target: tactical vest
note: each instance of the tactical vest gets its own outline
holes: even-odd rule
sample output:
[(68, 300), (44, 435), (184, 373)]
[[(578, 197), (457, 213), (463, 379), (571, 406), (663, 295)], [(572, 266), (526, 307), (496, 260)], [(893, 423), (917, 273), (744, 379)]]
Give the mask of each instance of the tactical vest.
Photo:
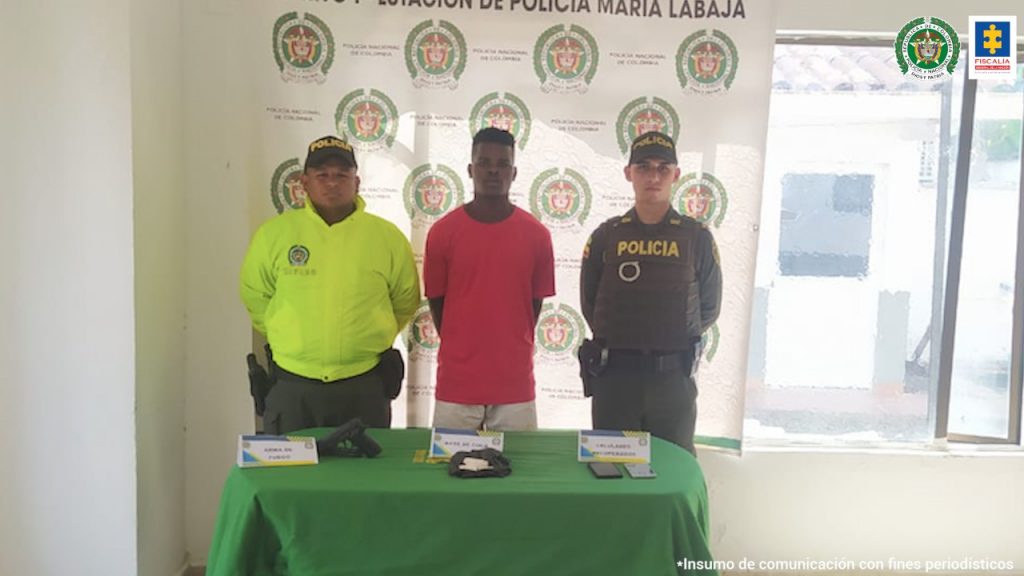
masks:
[[(691, 339), (688, 314), (699, 314), (699, 302), (694, 294), (689, 294), (691, 285), (696, 285), (696, 244), (700, 230), (699, 222), (671, 214), (658, 226), (644, 226), (632, 215), (624, 216), (609, 227), (604, 250), (604, 264), (595, 303), (593, 330), (596, 338), (603, 339), (607, 348), (616, 349), (672, 351), (688, 349)], [(694, 312), (692, 300), (698, 303)]]

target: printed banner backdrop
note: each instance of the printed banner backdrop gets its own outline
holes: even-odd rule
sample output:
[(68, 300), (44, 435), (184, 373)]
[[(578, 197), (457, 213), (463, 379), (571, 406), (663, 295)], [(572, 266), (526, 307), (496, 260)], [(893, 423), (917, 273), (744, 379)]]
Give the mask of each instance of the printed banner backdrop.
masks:
[[(602, 222), (631, 208), (633, 190), (622, 174), (629, 140), (648, 129), (659, 129), (677, 138), (683, 175), (672, 197), (677, 210), (706, 222), (717, 239), (725, 284), (722, 314), (708, 334), (699, 378), (698, 440), (706, 445), (738, 450), (742, 436), (743, 397), (774, 36), (773, 2), (663, 0), (345, 0), (252, 3), (251, 24), (252, 101), (239, 104), (252, 107), (262, 139), (251, 144), (260, 173), (251, 199), (253, 228), (278, 213), (303, 206), (304, 193), (298, 180), (307, 142), (327, 134), (338, 134), (354, 144), (360, 164), (361, 190), (369, 211), (393, 221), (408, 234), (420, 266), (427, 232), (434, 221), (473, 196), (468, 171), (472, 133), (487, 125), (500, 126), (516, 134), (518, 175), (511, 193), (512, 201), (541, 220), (553, 234), (557, 296), (545, 302), (536, 331), (535, 365), (539, 422), (541, 428), (590, 428), (590, 401), (583, 398), (574, 350), (589, 333), (579, 308), (580, 257), (588, 235)], [(395, 425), (430, 426), (438, 339), (425, 302), (401, 340), (409, 358), (407, 387), (395, 405)]]

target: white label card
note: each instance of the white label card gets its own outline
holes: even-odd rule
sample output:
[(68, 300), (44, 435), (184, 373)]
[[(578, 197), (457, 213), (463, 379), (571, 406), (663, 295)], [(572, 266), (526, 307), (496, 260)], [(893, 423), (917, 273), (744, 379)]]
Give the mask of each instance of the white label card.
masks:
[(242, 468), (259, 467), (310, 465), (318, 463), (318, 455), (315, 438), (309, 437), (266, 435), (241, 435), (238, 442), (237, 465)]
[(649, 432), (632, 431), (580, 430), (578, 437), (578, 461), (587, 462), (650, 463), (650, 448), (651, 440)]

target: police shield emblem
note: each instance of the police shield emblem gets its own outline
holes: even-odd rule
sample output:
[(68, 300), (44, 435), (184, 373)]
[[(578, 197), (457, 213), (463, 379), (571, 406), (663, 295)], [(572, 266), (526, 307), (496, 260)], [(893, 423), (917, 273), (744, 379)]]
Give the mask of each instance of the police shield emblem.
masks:
[(627, 154), (631, 143), (635, 138), (647, 132), (654, 131), (662, 132), (677, 141), (680, 124), (678, 115), (672, 106), (665, 100), (657, 97), (640, 97), (628, 103), (619, 114), (616, 124), (617, 139), (622, 153)]
[(541, 91), (566, 93), (570, 92), (585, 93), (597, 70), (599, 56), (596, 43), (592, 35), (585, 29), (576, 25), (558, 25), (547, 29), (536, 41), (534, 49), (534, 69), (541, 82)]
[(315, 16), (307, 13), (300, 16), (298, 12), (290, 12), (281, 16), (275, 23), (273, 31), (275, 60), (278, 66), (282, 79), (287, 82), (323, 84), (326, 80), (326, 75), (333, 62), (335, 51), (334, 40), (330, 30), (324, 22)]
[(482, 128), (493, 127), (510, 132), (515, 137), (519, 149), (524, 149), (529, 138), (531, 126), (531, 118), (529, 110), (524, 102), (514, 94), (494, 92), (487, 95), (478, 100), (470, 113), (470, 130), (473, 135)]
[(396, 136), (398, 125), (398, 114), (396, 106), (387, 95), (376, 89), (350, 91), (340, 102), (336, 108), (335, 119), (338, 134), (358, 149), (365, 152), (392, 147)]

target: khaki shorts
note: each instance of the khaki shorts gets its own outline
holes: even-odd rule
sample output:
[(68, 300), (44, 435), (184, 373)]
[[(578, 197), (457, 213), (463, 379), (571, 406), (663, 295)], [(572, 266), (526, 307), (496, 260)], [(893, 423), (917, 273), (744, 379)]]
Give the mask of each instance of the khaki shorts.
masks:
[(437, 427), (480, 430), (511, 431), (528, 431), (537, 429), (537, 418), (535, 400), (523, 403), (488, 405), (472, 405), (453, 403), (437, 400), (434, 407), (433, 426)]

